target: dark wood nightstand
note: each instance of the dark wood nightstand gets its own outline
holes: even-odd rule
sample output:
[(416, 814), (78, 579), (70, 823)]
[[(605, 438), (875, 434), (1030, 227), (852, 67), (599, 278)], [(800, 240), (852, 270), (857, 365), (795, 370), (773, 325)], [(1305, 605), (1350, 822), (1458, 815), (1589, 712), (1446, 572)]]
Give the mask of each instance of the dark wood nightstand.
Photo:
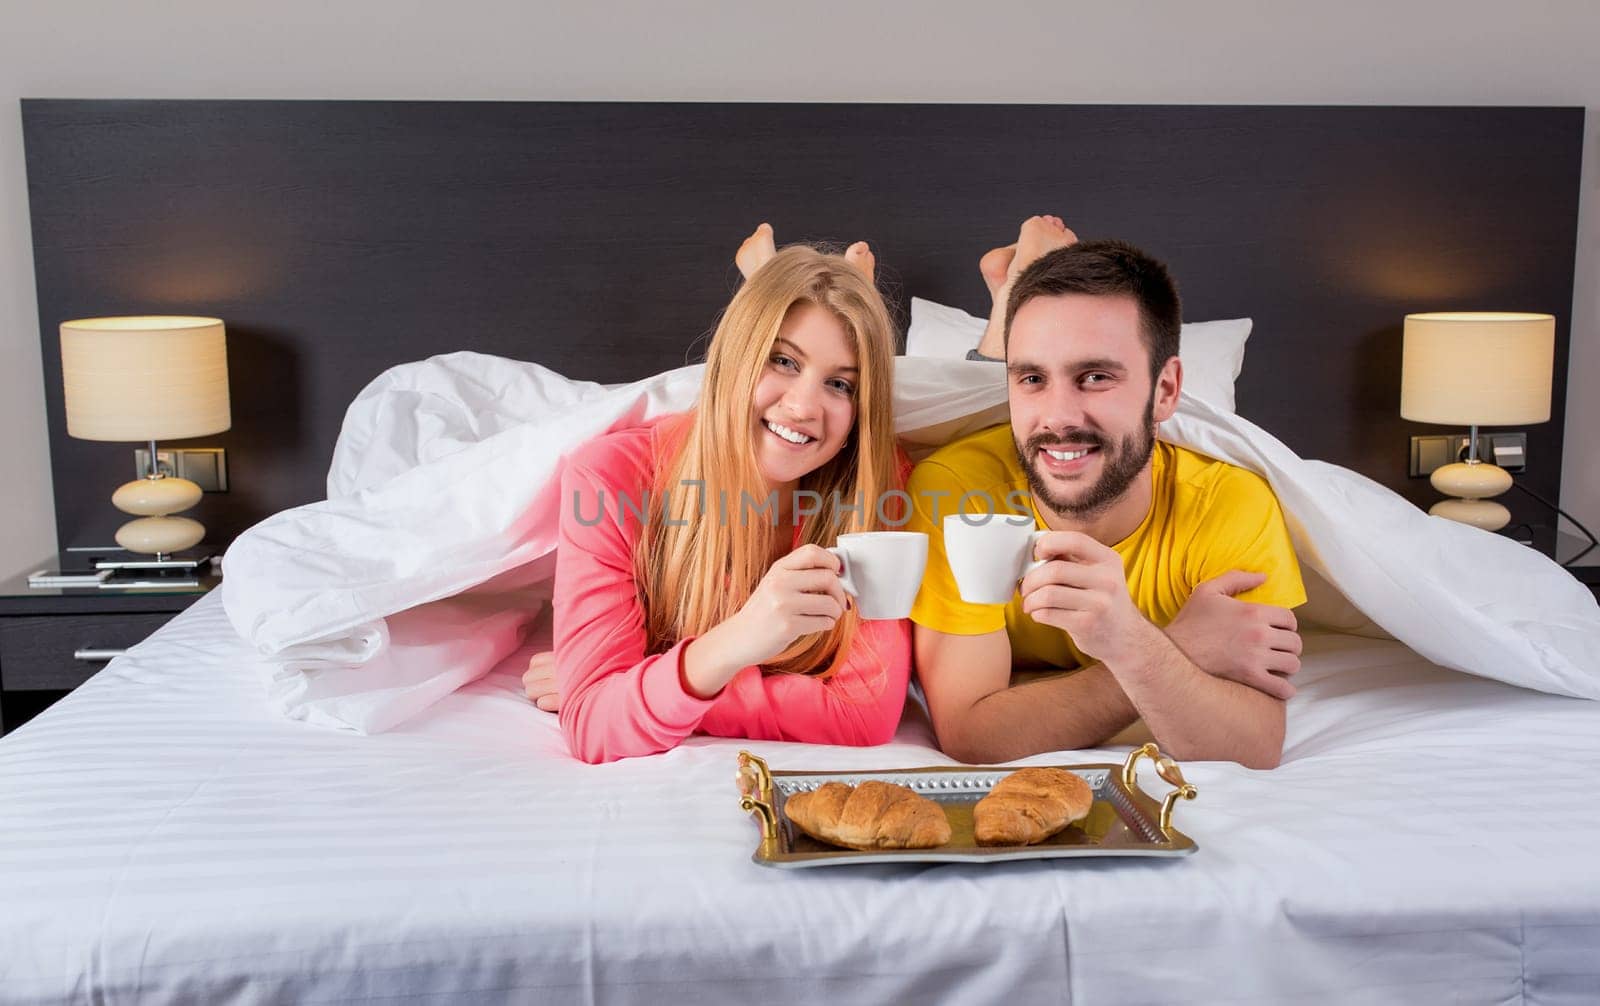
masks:
[(28, 569), (0, 580), (0, 734), (10, 731), (94, 675), (113, 657), (146, 637), (222, 581), (219, 575), (202, 575), (197, 586), (115, 587), (39, 589), (28, 586)]

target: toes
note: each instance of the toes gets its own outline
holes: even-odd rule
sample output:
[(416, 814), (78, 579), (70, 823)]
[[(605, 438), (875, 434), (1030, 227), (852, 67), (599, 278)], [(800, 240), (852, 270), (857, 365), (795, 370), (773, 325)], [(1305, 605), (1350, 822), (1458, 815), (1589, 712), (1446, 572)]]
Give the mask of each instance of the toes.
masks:
[(1061, 242), (1060, 246), (1070, 245), (1076, 243), (1078, 239), (1076, 234), (1067, 226), (1061, 218), (1057, 217), (1050, 217), (1053, 228), (1058, 235)]
[(772, 228), (768, 223), (763, 222), (745, 239), (741, 245), (741, 249), (759, 244), (765, 238), (771, 239), (772, 233)]
[(1019, 234), (1018, 253), (1010, 265), (1009, 271), (1013, 276), (1024, 269), (1040, 256), (1050, 251), (1076, 243), (1077, 237), (1065, 224), (1061, 218), (1049, 214), (1031, 217), (1023, 223)]
[(875, 257), (866, 241), (857, 241), (849, 246), (844, 253), (845, 259), (864, 274), (869, 280), (874, 278), (875, 270)]
[(742, 275), (747, 279), (776, 253), (773, 227), (769, 223), (763, 222), (744, 241), (736, 252), (735, 261)]
[(1031, 233), (1048, 232), (1054, 230), (1053, 221), (1059, 222), (1058, 218), (1042, 215), (1037, 215), (1029, 218), (1023, 222), (1019, 231), (1019, 235), (1025, 237)]

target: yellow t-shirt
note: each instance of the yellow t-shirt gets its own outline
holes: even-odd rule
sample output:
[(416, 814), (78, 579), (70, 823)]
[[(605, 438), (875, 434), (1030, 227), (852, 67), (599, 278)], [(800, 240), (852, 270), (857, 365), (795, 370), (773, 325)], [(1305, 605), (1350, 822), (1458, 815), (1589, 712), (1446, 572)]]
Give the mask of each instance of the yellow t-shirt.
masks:
[[(1268, 483), (1252, 472), (1158, 440), (1151, 456), (1152, 506), (1137, 529), (1113, 547), (1122, 557), (1130, 594), (1137, 608), (1158, 627), (1170, 623), (1198, 584), (1233, 569), (1268, 574), (1266, 584), (1238, 596), (1243, 600), (1293, 607), (1305, 603), (1306, 595), (1280, 506)], [(907, 485), (914, 506), (906, 529), (929, 534), (928, 566), (911, 617), (919, 625), (950, 634), (978, 635), (1006, 627), (1015, 667), (1075, 668), (1091, 663), (1062, 630), (1036, 622), (1023, 611), (1020, 593), (1004, 606), (962, 602), (947, 561), (942, 532), (943, 518), (954, 513), (987, 513), (992, 499), (995, 512), (1031, 515), (1040, 530), (1046, 527), (1033, 503), (1008, 424), (977, 432), (942, 448), (916, 466)]]

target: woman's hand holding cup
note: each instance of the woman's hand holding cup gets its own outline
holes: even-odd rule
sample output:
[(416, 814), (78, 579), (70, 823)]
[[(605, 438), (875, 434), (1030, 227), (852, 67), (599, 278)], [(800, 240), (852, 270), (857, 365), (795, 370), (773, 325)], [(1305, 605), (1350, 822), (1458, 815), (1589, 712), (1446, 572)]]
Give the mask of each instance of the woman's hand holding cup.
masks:
[(684, 673), (689, 690), (706, 698), (717, 693), (744, 667), (769, 662), (802, 636), (831, 629), (850, 603), (839, 578), (840, 560), (818, 545), (806, 543), (775, 562), (738, 613), (692, 642), (685, 655)]
[(837, 557), (818, 545), (806, 543), (773, 563), (744, 606), (730, 621), (741, 621), (741, 631), (750, 640), (751, 652), (746, 664), (762, 664), (779, 655), (801, 636), (831, 630), (850, 603), (840, 579), (841, 563)]

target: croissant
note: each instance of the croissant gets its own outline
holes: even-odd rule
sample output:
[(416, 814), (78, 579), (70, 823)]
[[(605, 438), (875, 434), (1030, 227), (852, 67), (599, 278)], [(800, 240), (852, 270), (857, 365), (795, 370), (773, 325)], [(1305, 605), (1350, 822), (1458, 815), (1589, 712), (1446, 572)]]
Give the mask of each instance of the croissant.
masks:
[(930, 848), (948, 843), (952, 834), (950, 825), (940, 805), (903, 786), (869, 779), (853, 787), (839, 782), (825, 783), (814, 791), (797, 793), (787, 798), (783, 808), (789, 819), (806, 834), (821, 841), (858, 850)]
[(974, 829), (978, 845), (1026, 845), (1038, 843), (1063, 830), (1071, 823), (1087, 816), (1093, 804), (1093, 791), (1083, 779), (1070, 771), (1045, 767), (1033, 767), (1019, 770), (1000, 780), (974, 808)]

